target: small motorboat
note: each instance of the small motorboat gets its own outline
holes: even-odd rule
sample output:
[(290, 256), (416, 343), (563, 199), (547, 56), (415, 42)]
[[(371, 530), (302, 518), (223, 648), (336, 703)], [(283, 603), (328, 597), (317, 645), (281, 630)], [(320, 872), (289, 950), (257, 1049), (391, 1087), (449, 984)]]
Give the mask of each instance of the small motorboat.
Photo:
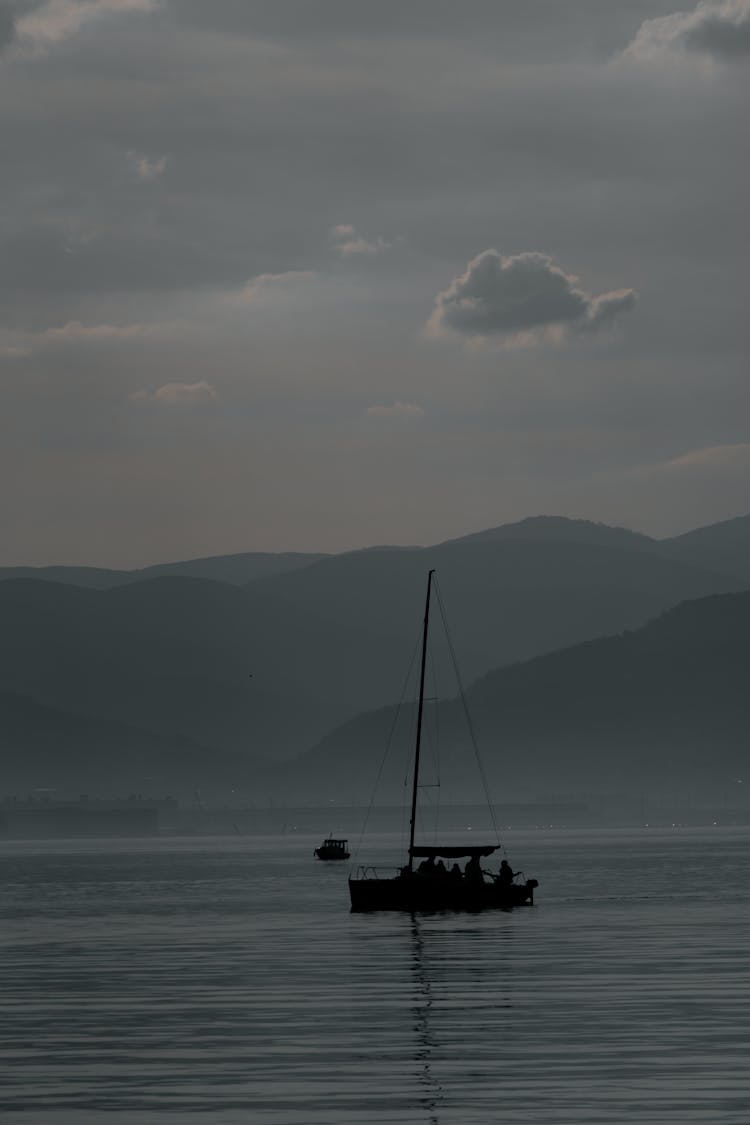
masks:
[(350, 853), (348, 849), (348, 840), (344, 839), (326, 838), (320, 846), (314, 850), (314, 856), (319, 859), (324, 860), (346, 860), (350, 858)]

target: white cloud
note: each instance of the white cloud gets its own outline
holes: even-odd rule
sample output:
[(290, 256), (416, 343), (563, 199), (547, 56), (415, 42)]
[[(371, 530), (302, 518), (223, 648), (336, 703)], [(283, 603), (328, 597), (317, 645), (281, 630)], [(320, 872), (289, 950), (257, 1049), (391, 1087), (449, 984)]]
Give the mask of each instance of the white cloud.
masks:
[(73, 346), (77, 344), (118, 343), (134, 340), (152, 340), (176, 337), (185, 327), (178, 322), (156, 322), (152, 324), (135, 323), (122, 325), (104, 323), (86, 324), (76, 320), (67, 322), (61, 326), (51, 327), (37, 332), (11, 331), (5, 332), (0, 339), (0, 356), (11, 358), (31, 355), (48, 348)]
[(448, 288), (437, 295), (427, 330), (434, 335), (457, 334), (474, 343), (494, 336), (506, 346), (524, 346), (549, 340), (560, 341), (572, 332), (590, 332), (610, 322), (616, 315), (633, 307), (637, 297), (633, 289), (621, 289), (592, 297), (577, 286), (577, 278), (562, 271), (547, 254), (526, 252), (513, 256), (504, 256), (494, 249), (488, 249), (469, 261), (463, 274), (454, 279)]
[(305, 270), (295, 270), (281, 273), (263, 273), (251, 279), (244, 287), (241, 292), (240, 297), (246, 300), (254, 300), (268, 293), (276, 291), (283, 291), (300, 284), (304, 284), (315, 280), (316, 275), (313, 271)]
[(423, 408), (415, 404), (397, 401), (390, 405), (373, 405), (369, 406), (365, 409), (365, 413), (368, 417), (379, 418), (400, 418), (405, 419), (422, 417), (425, 412)]
[(154, 10), (158, 0), (48, 0), (43, 5), (18, 18), (15, 27), (17, 40), (20, 48), (33, 54), (43, 53), (60, 43), (74, 36), (87, 24), (101, 17), (133, 12), (144, 13)]
[(377, 236), (374, 240), (369, 239), (358, 233), (352, 224), (338, 224), (332, 228), (330, 233), (334, 243), (334, 251), (343, 257), (352, 257), (360, 255), (375, 255), (383, 252), (391, 247), (393, 243), (386, 240), (381, 236)]
[(127, 155), (137, 179), (143, 182), (149, 182), (159, 178), (165, 172), (168, 157), (164, 155), (157, 159), (151, 159), (144, 154), (133, 151), (129, 151)]
[(104, 324), (86, 325), (78, 321), (71, 321), (59, 327), (46, 329), (36, 335), (35, 339), (42, 341), (114, 340), (122, 340), (136, 338), (150, 333), (154, 330), (154, 326), (147, 326), (140, 324), (122, 325)]
[(657, 471), (670, 473), (721, 472), (737, 468), (750, 470), (750, 443), (731, 444), (699, 448), (653, 467)]
[(666, 50), (683, 49), (708, 53), (725, 59), (750, 55), (750, 0), (718, 0), (718, 2), (701, 2), (690, 12), (678, 11), (665, 17), (644, 21), (632, 42), (625, 51), (626, 56), (648, 59), (660, 56)]
[(151, 402), (168, 407), (195, 407), (215, 402), (218, 396), (214, 387), (206, 381), (199, 381), (192, 383), (186, 383), (172, 382), (164, 385), (153, 391), (140, 390), (130, 395), (131, 400), (137, 402)]

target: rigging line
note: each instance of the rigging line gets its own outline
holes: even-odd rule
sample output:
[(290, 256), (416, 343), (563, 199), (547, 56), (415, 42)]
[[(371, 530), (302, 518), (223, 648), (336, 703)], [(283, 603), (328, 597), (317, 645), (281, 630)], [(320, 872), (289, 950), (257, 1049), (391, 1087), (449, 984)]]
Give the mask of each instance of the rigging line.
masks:
[(418, 641), (415, 646), (392, 722), (371, 795), (370, 800), (365, 816), (358, 843), (355, 849), (355, 858), (360, 851), (377, 791), (391, 746), (398, 721), (419, 648)]
[[(435, 844), (437, 840), (437, 833), (440, 815), (441, 785), (440, 740), (440, 705), (437, 681), (437, 663), (432, 655), (431, 664), (431, 672), (434, 701), (434, 747), (433, 756), (435, 764), (436, 784), (437, 789), (435, 815), (434, 819), (435, 827)], [(431, 644), (430, 649), (431, 656), (434, 649)]]
[(434, 726), (434, 742), (430, 739), (430, 749), (435, 772), (436, 784), (439, 788), (441, 781), (440, 775), (439, 734), (439, 700), (437, 684), (436, 662), (434, 656), (434, 648), (431, 640), (428, 644), (430, 674), (432, 682), (432, 697), (425, 697), (425, 702), (432, 702), (434, 706), (429, 713), (433, 716)]
[(491, 820), (496, 839), (500, 842), (500, 837), (488, 783), (466, 698), (462, 680), (451, 636), (449, 631), (442, 598), (437, 580), (435, 580), (435, 591), (444, 630), (451, 659), (459, 690), (462, 706), (485, 795), (490, 812)]

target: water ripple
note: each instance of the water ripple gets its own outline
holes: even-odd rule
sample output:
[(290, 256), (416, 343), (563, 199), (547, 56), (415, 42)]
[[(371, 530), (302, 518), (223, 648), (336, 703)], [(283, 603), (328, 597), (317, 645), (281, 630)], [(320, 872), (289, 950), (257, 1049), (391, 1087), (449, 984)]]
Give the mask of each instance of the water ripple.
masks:
[[(657, 833), (515, 833), (515, 847), (542, 884), (536, 909), (486, 915), (370, 916), (348, 914), (345, 870), (309, 861), (315, 838), (168, 841), (164, 844), (3, 845), (1, 865), (0, 1020), (0, 1108), (4, 1125), (158, 1125), (173, 1124), (382, 1125), (441, 1122), (449, 1125), (615, 1123), (747, 1123), (750, 1090), (746, 1056), (750, 1030), (748, 1004), (749, 834), (743, 831)], [(376, 860), (391, 860), (395, 840), (376, 837)]]

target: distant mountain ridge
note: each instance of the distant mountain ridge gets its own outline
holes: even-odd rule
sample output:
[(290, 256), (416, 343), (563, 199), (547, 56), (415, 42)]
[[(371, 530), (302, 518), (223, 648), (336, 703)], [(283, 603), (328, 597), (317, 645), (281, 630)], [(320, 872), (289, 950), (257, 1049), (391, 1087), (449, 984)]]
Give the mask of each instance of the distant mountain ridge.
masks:
[(102, 591), (24, 579), (0, 583), (0, 689), (28, 696), (46, 706), (131, 725), (162, 736), (188, 738), (223, 751), (243, 751), (249, 758), (309, 744), (311, 732), (324, 733), (342, 713), (351, 714), (372, 698), (362, 689), (348, 653), (352, 646), (370, 653), (372, 661), (385, 664), (387, 655), (376, 639), (343, 626), (328, 625), (333, 650), (327, 668), (316, 658), (320, 645), (321, 622), (304, 610), (291, 615), (267, 597), (258, 598), (240, 588), (203, 579), (159, 578)]
[(659, 543), (652, 538), (625, 528), (587, 520), (555, 516), (540, 515), (476, 532), (445, 542), (450, 543), (486, 542), (492, 540), (522, 539), (527, 540), (547, 540), (586, 543), (594, 545), (629, 549), (656, 550)]
[(659, 548), (671, 557), (692, 565), (722, 573), (735, 574), (745, 578), (750, 577), (750, 515), (745, 515), (694, 530), (666, 540), (659, 541)]
[(178, 562), (157, 564), (132, 570), (124, 570), (79, 566), (58, 566), (35, 567), (28, 566), (0, 567), (0, 580), (30, 578), (98, 589), (109, 589), (117, 586), (164, 576), (203, 578), (240, 586), (275, 573), (286, 573), (328, 557), (320, 553), (280, 552), (249, 552), (237, 554), (200, 558)]
[[(626, 528), (588, 520), (558, 516), (538, 515), (438, 542), (431, 547), (380, 545), (342, 553), (354, 555), (370, 552), (426, 550), (448, 545), (512, 540), (572, 542), (623, 549), (652, 551), (699, 568), (750, 581), (750, 515), (741, 516), (672, 537), (657, 539)], [(0, 579), (31, 578), (103, 589), (162, 576), (196, 577), (242, 585), (260, 579), (301, 569), (336, 555), (305, 552), (246, 552), (155, 564), (148, 567), (126, 570), (82, 566), (0, 567)]]
[(207, 762), (211, 762), (211, 777), (230, 786), (237, 774), (246, 772), (250, 764), (245, 757), (238, 767), (237, 755), (223, 754), (185, 738), (163, 736), (136, 726), (42, 705), (29, 697), (0, 691), (0, 753), (3, 763), (3, 791), (23, 793), (42, 787), (69, 793), (145, 789), (153, 793), (173, 792), (186, 777), (194, 784), (207, 773)]
[(515, 539), (577, 542), (657, 553), (698, 568), (739, 578), (750, 580), (750, 514), (696, 529), (677, 536), (658, 539), (624, 528), (586, 520), (554, 516), (537, 516), (470, 534), (449, 542), (462, 542)]
[[(680, 604), (635, 631), (595, 640), (488, 673), (468, 690), (467, 699), (494, 794), (498, 797), (546, 793), (605, 792), (609, 789), (638, 791), (666, 789), (721, 792), (747, 774), (750, 695), (747, 689), (747, 653), (750, 640), (750, 592), (709, 597)], [(352, 719), (296, 761), (296, 783), (313, 793), (321, 776), (326, 778), (326, 791), (346, 803), (374, 779), (396, 714), (390, 707)], [(466, 781), (473, 759), (460, 703), (455, 699), (441, 712), (442, 786), (457, 799), (472, 799)], [(401, 757), (384, 782), (394, 795), (410, 748), (412, 715), (407, 711), (402, 723)], [(265, 784), (275, 784), (271, 773)]]
[[(238, 777), (304, 751), (358, 714), (387, 706), (398, 697), (408, 661), (418, 639), (425, 573), (435, 567), (450, 617), (464, 682), (598, 638), (635, 630), (679, 602), (742, 590), (750, 584), (732, 571), (704, 570), (663, 550), (663, 544), (621, 529), (551, 517), (541, 517), (425, 548), (375, 548), (328, 556), (263, 557), (262, 572), (245, 584), (172, 574), (120, 581), (103, 589), (31, 578), (0, 580), (0, 691), (29, 699), (37, 706), (79, 717), (83, 752), (96, 722), (121, 724), (132, 732), (132, 741), (153, 739), (156, 759), (166, 756), (165, 739), (206, 748), (190, 758), (203, 786), (218, 778), (210, 756), (235, 762)], [(33, 740), (31, 711), (29, 739), (5, 744), (6, 762), (11, 764)], [(116, 739), (102, 735), (102, 754), (115, 753)], [(740, 540), (750, 517), (734, 529)], [(247, 557), (235, 556), (241, 570)]]

